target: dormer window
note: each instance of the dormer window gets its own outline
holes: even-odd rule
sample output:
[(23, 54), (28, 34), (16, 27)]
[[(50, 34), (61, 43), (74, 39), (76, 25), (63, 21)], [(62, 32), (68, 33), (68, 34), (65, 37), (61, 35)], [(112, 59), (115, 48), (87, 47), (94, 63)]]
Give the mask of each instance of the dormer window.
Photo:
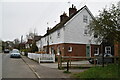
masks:
[(88, 23), (88, 16), (87, 15), (83, 15), (83, 21), (84, 23)]

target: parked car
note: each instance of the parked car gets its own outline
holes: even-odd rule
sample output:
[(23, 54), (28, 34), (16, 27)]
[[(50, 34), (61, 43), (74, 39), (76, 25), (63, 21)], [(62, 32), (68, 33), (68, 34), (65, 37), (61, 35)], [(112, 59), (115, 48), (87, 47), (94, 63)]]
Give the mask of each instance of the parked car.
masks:
[(5, 53), (9, 53), (10, 52), (9, 49), (5, 49), (4, 52)]
[[(94, 63), (98, 64), (102, 64), (103, 62), (102, 54), (101, 54), (97, 56), (96, 55), (96, 59), (90, 58), (89, 61), (91, 64), (95, 64)], [(114, 58), (111, 57), (114, 57), (110, 54), (106, 53), (104, 53), (104, 63), (113, 63), (114, 62)]]
[(13, 49), (10, 54), (10, 58), (20, 58), (21, 57), (20, 53), (18, 49)]

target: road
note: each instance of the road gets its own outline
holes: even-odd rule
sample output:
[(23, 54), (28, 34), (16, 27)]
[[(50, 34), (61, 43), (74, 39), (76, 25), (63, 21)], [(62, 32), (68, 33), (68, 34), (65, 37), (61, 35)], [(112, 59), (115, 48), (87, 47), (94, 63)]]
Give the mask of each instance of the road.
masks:
[(24, 61), (20, 58), (12, 58), (8, 57), (11, 55), (7, 54), (3, 54), (2, 63), (2, 78), (37, 78), (30, 68), (29, 69), (28, 65), (26, 65)]

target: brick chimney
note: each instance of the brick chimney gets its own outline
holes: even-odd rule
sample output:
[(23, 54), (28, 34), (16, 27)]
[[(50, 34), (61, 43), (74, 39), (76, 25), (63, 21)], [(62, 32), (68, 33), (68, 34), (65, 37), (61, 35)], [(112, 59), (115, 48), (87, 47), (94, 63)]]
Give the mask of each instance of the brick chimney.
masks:
[(72, 3), (72, 8), (69, 8), (69, 16), (73, 15), (76, 11), (77, 13), (76, 5), (75, 7)]
[(51, 28), (47, 27), (47, 34), (49, 34), (50, 29)]
[(62, 21), (67, 19), (68, 17), (66, 13), (64, 12), (60, 17), (60, 22), (62, 22)]

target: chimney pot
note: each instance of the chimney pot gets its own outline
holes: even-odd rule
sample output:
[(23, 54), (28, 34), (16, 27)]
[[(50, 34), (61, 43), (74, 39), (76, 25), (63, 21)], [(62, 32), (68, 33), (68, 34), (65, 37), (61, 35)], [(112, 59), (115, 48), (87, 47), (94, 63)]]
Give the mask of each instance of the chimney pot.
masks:
[(60, 22), (62, 22), (62, 21), (67, 19), (68, 17), (66, 13), (64, 12), (60, 17)]
[(75, 7), (72, 3), (72, 8), (69, 8), (69, 16), (73, 15), (76, 11), (77, 13), (76, 5)]

